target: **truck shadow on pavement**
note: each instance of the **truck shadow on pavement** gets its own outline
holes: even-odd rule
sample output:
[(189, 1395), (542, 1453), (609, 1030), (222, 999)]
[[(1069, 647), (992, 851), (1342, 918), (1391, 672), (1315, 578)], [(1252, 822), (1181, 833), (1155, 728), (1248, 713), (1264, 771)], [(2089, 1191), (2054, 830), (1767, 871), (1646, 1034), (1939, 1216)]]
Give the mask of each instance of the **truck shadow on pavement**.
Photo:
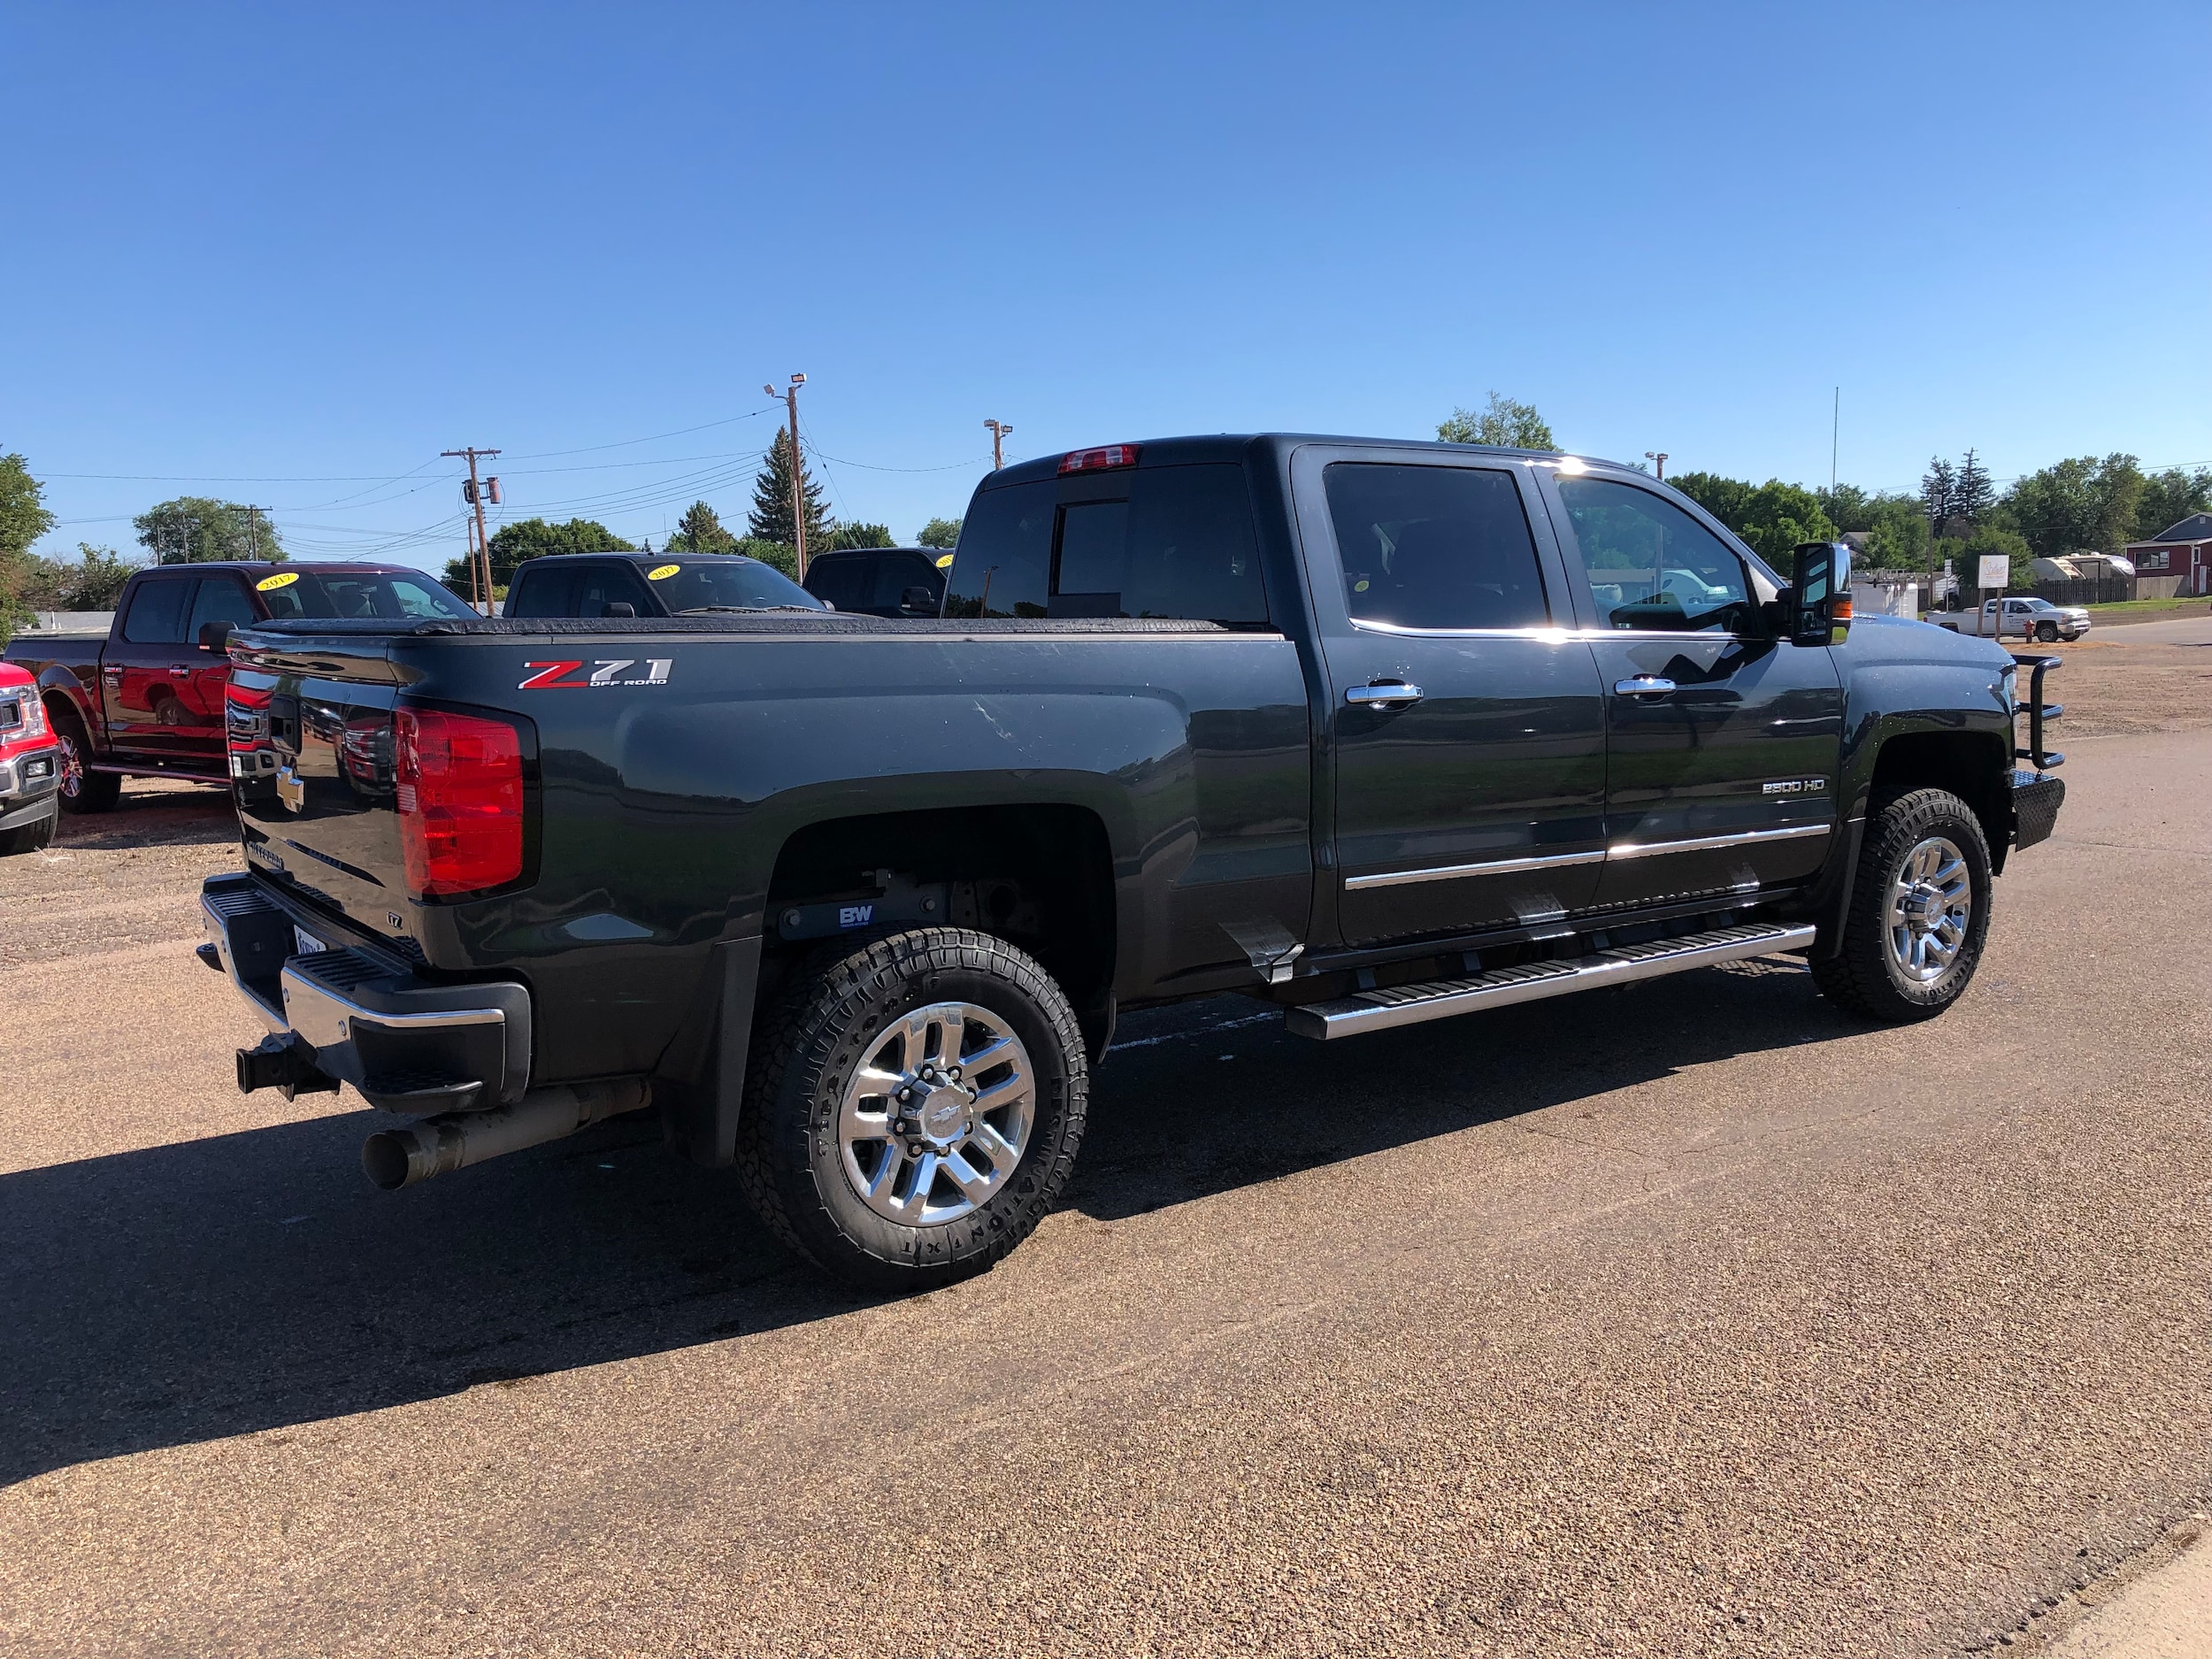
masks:
[[(663, 1149), (657, 1133), (618, 1122), (395, 1195), (374, 1192), (357, 1172), (358, 1143), (380, 1117), (364, 1110), (0, 1176), (0, 1485), (84, 1462), (310, 1422), (837, 1316), (869, 1303), (798, 1264), (748, 1215), (729, 1172), (692, 1170)], [(1236, 999), (1133, 1020), (1094, 1086), (1091, 1131), (1068, 1205), (1102, 1219), (1131, 1217), (1367, 1153), (1557, 1106), (1713, 1060), (1847, 1035), (1856, 1028), (1817, 998), (1801, 969), (1769, 964), (1749, 972), (1698, 974), (1323, 1046), (1302, 1042)]]

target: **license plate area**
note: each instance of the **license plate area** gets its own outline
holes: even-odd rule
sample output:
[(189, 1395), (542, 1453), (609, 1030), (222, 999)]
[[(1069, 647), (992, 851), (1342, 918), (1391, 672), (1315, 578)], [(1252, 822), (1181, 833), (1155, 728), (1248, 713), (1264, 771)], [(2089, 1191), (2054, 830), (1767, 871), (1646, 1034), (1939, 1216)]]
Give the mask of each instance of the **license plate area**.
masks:
[(307, 956), (319, 954), (329, 949), (326, 942), (296, 925), (293, 928), (297, 955)]

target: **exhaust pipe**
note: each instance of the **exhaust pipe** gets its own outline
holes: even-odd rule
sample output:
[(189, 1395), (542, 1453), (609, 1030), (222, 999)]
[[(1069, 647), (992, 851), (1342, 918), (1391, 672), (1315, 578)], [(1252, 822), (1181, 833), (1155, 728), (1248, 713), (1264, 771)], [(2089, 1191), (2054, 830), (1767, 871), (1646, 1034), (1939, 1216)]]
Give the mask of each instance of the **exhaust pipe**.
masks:
[(608, 1082), (553, 1087), (530, 1091), (516, 1104), (487, 1111), (450, 1112), (367, 1137), (362, 1150), (363, 1169), (374, 1185), (389, 1192), (495, 1157), (568, 1136), (606, 1118), (643, 1110), (651, 1104), (650, 1083), (641, 1078)]

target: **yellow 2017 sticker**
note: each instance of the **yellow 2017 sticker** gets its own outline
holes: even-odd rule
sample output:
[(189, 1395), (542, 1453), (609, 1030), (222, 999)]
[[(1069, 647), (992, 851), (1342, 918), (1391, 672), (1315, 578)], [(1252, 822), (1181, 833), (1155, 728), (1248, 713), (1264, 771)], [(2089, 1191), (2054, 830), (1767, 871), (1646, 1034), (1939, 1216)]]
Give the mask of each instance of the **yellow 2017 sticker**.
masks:
[(955, 556), (949, 552), (935, 560), (935, 567), (941, 569), (947, 569), (953, 564)]
[(679, 565), (672, 563), (657, 566), (647, 572), (648, 580), (657, 581), (667, 579), (680, 573), (682, 567)]
[(299, 573), (295, 571), (279, 573), (262, 580), (256, 584), (257, 591), (269, 592), (282, 588), (299, 580)]

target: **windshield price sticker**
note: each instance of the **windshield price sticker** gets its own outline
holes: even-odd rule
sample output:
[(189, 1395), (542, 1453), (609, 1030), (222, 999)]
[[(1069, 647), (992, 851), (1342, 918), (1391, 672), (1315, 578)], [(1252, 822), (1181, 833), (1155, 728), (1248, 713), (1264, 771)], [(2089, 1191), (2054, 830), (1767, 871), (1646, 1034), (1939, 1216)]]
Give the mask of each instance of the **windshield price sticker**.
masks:
[(267, 592), (278, 590), (296, 582), (300, 579), (297, 572), (286, 572), (268, 577), (256, 583), (256, 591)]
[(657, 566), (647, 572), (647, 580), (656, 581), (665, 580), (680, 573), (682, 568), (680, 565), (672, 563)]
[[(660, 686), (669, 683), (673, 659), (643, 659), (644, 675), (626, 675), (626, 672), (640, 665), (640, 659), (570, 659), (526, 662), (524, 667), (535, 671), (518, 683), (521, 690), (595, 688)], [(588, 677), (571, 677), (589, 667)]]

